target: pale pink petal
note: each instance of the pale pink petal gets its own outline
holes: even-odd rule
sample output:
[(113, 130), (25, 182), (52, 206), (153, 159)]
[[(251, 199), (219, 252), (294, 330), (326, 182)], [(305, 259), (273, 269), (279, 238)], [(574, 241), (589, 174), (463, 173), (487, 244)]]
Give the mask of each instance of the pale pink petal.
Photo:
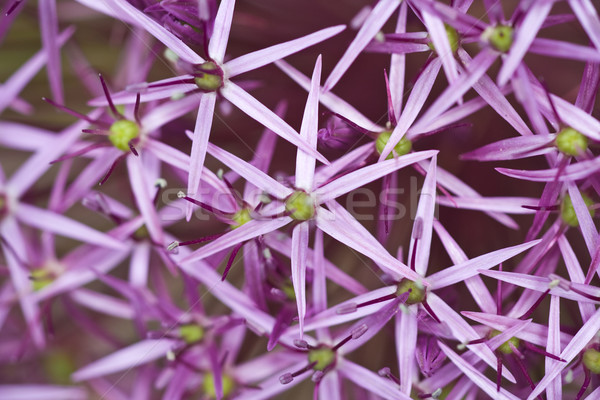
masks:
[(55, 0), (40, 0), (38, 3), (38, 12), (40, 25), (42, 44), (43, 48), (46, 53), (48, 61), (47, 64), (47, 73), (50, 86), (55, 101), (60, 104), (64, 103), (64, 97), (62, 81), (62, 75), (60, 54), (59, 50), (60, 46), (57, 42), (58, 32), (58, 20)]
[(518, 400), (520, 399), (502, 388), (498, 392), (496, 389), (496, 384), (491, 381), (469, 363), (464, 360), (441, 341), (438, 341), (438, 344), (442, 350), (455, 365), (473, 382), (493, 399), (503, 399)]
[[(135, 104), (137, 98), (137, 94), (140, 93), (140, 101), (144, 103), (157, 100), (168, 99), (174, 96), (186, 94), (198, 88), (196, 84), (192, 83), (174, 83), (191, 80), (195, 77), (191, 75), (182, 75), (153, 82), (150, 84), (155, 85), (170, 84), (168, 85), (151, 88), (148, 88), (149, 83), (141, 83), (128, 86), (124, 91), (111, 94), (111, 98), (114, 104)], [(104, 95), (88, 101), (88, 105), (98, 107), (105, 107), (109, 105)], [(199, 98), (195, 100), (198, 102)]]
[(348, 360), (344, 359), (339, 361), (338, 368), (339, 373), (344, 376), (355, 384), (366, 389), (368, 391), (389, 400), (410, 400), (411, 398), (400, 391), (399, 387), (389, 379), (381, 377), (375, 373), (363, 367)]
[(298, 225), (293, 229), (292, 238), (291, 270), (292, 272), (292, 281), (298, 309), (298, 314), (300, 338), (302, 338), (304, 331), (304, 320), (306, 312), (306, 266), (307, 252), (309, 237), (309, 228), (308, 223), (304, 222)]
[[(207, 150), (216, 101), (216, 93), (207, 93), (202, 96), (200, 101), (192, 142), (188, 180), (187, 196), (195, 198), (199, 186)], [(189, 203), (187, 207), (186, 218), (189, 222), (193, 211), (193, 204)]]
[(235, 0), (221, 0), (214, 23), (212, 36), (211, 36), (208, 48), (208, 56), (219, 64), (223, 62), (229, 37), (235, 4)]
[(429, 62), (419, 76), (412, 89), (404, 109), (398, 120), (398, 122), (383, 150), (379, 158), (379, 162), (385, 160), (405, 134), (413, 123), (421, 110), (430, 93), (439, 71), (441, 63), (439, 58), (435, 58)]
[(497, 171), (507, 176), (528, 181), (541, 182), (551, 182), (556, 180), (560, 182), (577, 180), (585, 178), (600, 169), (600, 157), (598, 157), (593, 159), (579, 162), (569, 165), (563, 169), (555, 168), (540, 170), (529, 171), (504, 168), (496, 168)]
[(567, 183), (568, 190), (576, 216), (579, 223), (579, 226), (591, 257), (593, 257), (597, 247), (598, 239), (598, 234), (588, 208), (584, 201), (580, 192), (575, 184), (571, 182)]
[(52, 143), (55, 133), (35, 127), (13, 122), (4, 121), (0, 123), (0, 132), (10, 132), (10, 134), (4, 134), (0, 135), (0, 145), (17, 150), (32, 151), (36, 151)]
[(418, 328), (417, 314), (409, 308), (407, 311), (403, 311), (398, 313), (395, 318), (395, 339), (397, 351), (397, 355), (399, 364), (399, 374), (402, 392), (409, 396), (411, 392), (413, 379), (415, 374), (415, 352), (417, 340)]
[(190, 264), (214, 254), (232, 247), (239, 243), (252, 239), (259, 236), (276, 230), (292, 221), (288, 216), (276, 219), (263, 221), (257, 220), (252, 220), (241, 226), (231, 231), (202, 247), (180, 260), (180, 264)]
[(433, 289), (437, 289), (448, 286), (461, 281), (477, 274), (484, 270), (491, 268), (538, 244), (542, 240), (536, 240), (530, 242), (494, 251), (472, 259), (463, 263), (444, 269), (429, 276), (428, 279), (431, 283)]
[(581, 328), (565, 348), (559, 357), (566, 361), (554, 365), (554, 366), (550, 371), (546, 371), (546, 374), (526, 400), (533, 400), (545, 390), (562, 371), (588, 344), (591, 339), (596, 336), (600, 328), (600, 308), (595, 313)]
[[(567, 239), (563, 234), (558, 239), (558, 245), (561, 252), (568, 273), (571, 281), (574, 283), (585, 283), (585, 276), (575, 253), (574, 252)], [(585, 323), (594, 314), (595, 310), (595, 305), (585, 302), (578, 302), (578, 307), (579, 307), (582, 319)]]
[[(414, 281), (423, 281), (422, 277), (392, 256), (388, 252), (373, 236), (344, 209), (336, 203), (337, 207), (333, 211), (328, 211), (322, 208), (318, 210), (316, 221), (318, 227), (330, 236), (370, 258), (381, 268), (386, 272), (397, 278), (404, 277)], [(327, 205), (332, 209), (333, 201)]]
[[(464, 321), (462, 317), (433, 292), (428, 292), (427, 301), (429, 305), (443, 323), (447, 324), (455, 338), (462, 343), (465, 343), (474, 340), (479, 339), (477, 332), (468, 324)], [(483, 344), (466, 345), (466, 346), (478, 356), (478, 357), (495, 370), (497, 367), (497, 358), (487, 345)], [(505, 378), (514, 383), (516, 378), (504, 367), (502, 374)]]
[[(489, 291), (480, 277), (477, 275), (465, 280), (465, 283), (475, 301), (482, 310), (489, 313), (496, 313), (496, 308), (495, 301), (492, 297)], [(457, 265), (469, 260), (464, 252), (439, 221), (434, 221), (434, 228), (443, 245), (454, 264)]]
[(225, 66), (230, 78), (238, 75), (264, 66), (293, 54), (336, 35), (345, 29), (344, 24), (332, 27), (326, 28), (300, 38), (249, 53), (227, 62)]
[(177, 345), (178, 341), (170, 339), (162, 339), (155, 340), (151, 339), (141, 341), (130, 346), (116, 351), (105, 357), (91, 363), (72, 374), (72, 379), (76, 382), (87, 380), (106, 375), (138, 367), (145, 364), (166, 356), (167, 352), (171, 350)]
[(340, 378), (338, 372), (334, 370), (327, 373), (319, 383), (319, 398), (321, 399), (342, 400), (342, 390)]
[(587, 302), (598, 303), (585, 297), (574, 292), (563, 289), (560, 287), (555, 287), (551, 278), (511, 272), (497, 271), (488, 271), (480, 270), (480, 274), (487, 276), (515, 285), (540, 292), (544, 292), (550, 289), (550, 294), (580, 302)]
[(519, 27), (515, 32), (514, 40), (499, 72), (498, 77), (498, 82), (499, 86), (504, 86), (512, 76), (517, 67), (521, 62), (529, 47), (542, 25), (553, 6), (553, 2), (536, 2), (529, 7), (526, 14)]
[(114, 249), (123, 249), (124, 244), (117, 240), (82, 223), (56, 213), (27, 204), (21, 203), (17, 210), (16, 215), (19, 220), (24, 223), (42, 230), (55, 233), (63, 236), (72, 238), (80, 241)]
[(149, 242), (145, 241), (138, 244), (133, 248), (129, 270), (129, 280), (132, 285), (138, 287), (146, 287), (150, 265), (150, 252), (151, 248)]
[(487, 344), (492, 350), (496, 350), (503, 344), (513, 337), (518, 337), (520, 332), (524, 330), (531, 322), (533, 320), (529, 319), (527, 320), (516, 320), (514, 324), (497, 335), (487, 340)]
[(0, 400), (84, 400), (89, 398), (89, 394), (84, 388), (69, 386), (48, 385), (38, 384), (25, 384), (21, 385), (13, 384), (4, 384), (0, 386)]
[(437, 156), (433, 156), (429, 166), (421, 192), (417, 209), (414, 220), (410, 243), (408, 260), (412, 263), (414, 257), (414, 268), (418, 274), (425, 276), (428, 268), (433, 226), (436, 198), (436, 176)]
[(556, 135), (534, 135), (530, 136), (523, 136), (506, 139), (486, 145), (476, 150), (461, 155), (462, 159), (468, 160), (489, 161), (517, 159), (523, 157), (529, 157), (536, 155), (544, 154), (548, 152), (555, 151), (555, 147), (552, 145), (555, 139)]
[(597, 9), (597, 5), (595, 6), (590, 0), (569, 0), (569, 4), (577, 17), (580, 23), (597, 49), (600, 51), (600, 22)]
[(257, 168), (220, 148), (208, 142), (208, 153), (236, 172), (246, 180), (253, 183), (256, 187), (267, 192), (280, 199), (284, 199), (292, 193), (293, 191)]
[(132, 155), (128, 155), (127, 162), (130, 183), (138, 208), (144, 219), (146, 227), (155, 243), (162, 244), (164, 240), (162, 228), (155, 206), (153, 202), (154, 193), (150, 193), (149, 188), (152, 187), (151, 182), (148, 182), (148, 178), (145, 172), (145, 169), (142, 163), (141, 157), (136, 157)]
[(221, 95), (235, 105), (241, 110), (248, 115), (284, 139), (288, 141), (307, 153), (313, 156), (318, 160), (328, 165), (327, 160), (315, 150), (310, 147), (306, 141), (301, 138), (299, 134), (284, 121), (269, 109), (241, 88), (233, 83), (229, 81), (221, 91)]
[[(308, 144), (312, 149), (316, 150), (317, 144), (319, 94), (321, 74), (321, 55), (317, 59), (314, 69), (311, 82), (311, 88), (308, 95), (304, 112), (300, 131), (300, 135)], [(301, 150), (297, 150), (296, 165), (295, 184), (296, 188), (308, 191), (312, 191), (314, 186), (315, 158)]]
[(545, 55), (552, 57), (557, 57), (597, 63), (600, 62), (600, 52), (592, 47), (579, 45), (563, 41), (541, 38), (536, 38), (531, 44), (528, 52)]
[(526, 208), (523, 206), (528, 206), (533, 207), (538, 206), (539, 199), (520, 197), (477, 197), (473, 198), (463, 197), (453, 197), (450, 199), (446, 197), (438, 197), (437, 202), (442, 205), (455, 208), (464, 209), (494, 212), (499, 212), (513, 214), (532, 214), (536, 212), (536, 210), (530, 208)]
[[(279, 376), (282, 374), (276, 375), (259, 383), (259, 388), (261, 389), (251, 388), (246, 390), (235, 396), (236, 400), (268, 400), (273, 398), (280, 393), (288, 390), (310, 377), (312, 369), (296, 377), (290, 382), (284, 385), (280, 383)], [(296, 371), (306, 366), (307, 361), (305, 360), (290, 366), (285, 370)]]
[[(406, 65), (406, 54), (392, 54), (390, 64), (390, 74), (389, 78), (391, 94), (392, 104), (393, 109), (396, 116), (401, 115), (401, 111), (403, 107), (403, 101), (405, 81)], [(397, 33), (406, 33), (407, 15), (407, 2), (402, 2), (399, 9), (398, 18), (395, 31)]]
[(340, 79), (353, 62), (375, 35), (376, 35), (399, 5), (401, 1), (395, 0), (380, 0), (371, 12), (363, 24), (357, 35), (330, 74), (324, 86), (325, 91), (330, 91)]
[[(346, 118), (361, 127), (369, 131), (381, 131), (384, 129), (373, 122), (344, 100), (330, 92), (326, 92), (321, 89), (320, 98), (321, 103), (330, 110)], [(294, 68), (283, 60), (275, 61), (275, 65), (291, 78), (293, 80), (307, 91), (310, 91), (310, 79)]]
[(108, 315), (127, 320), (135, 319), (135, 310), (128, 302), (97, 292), (86, 289), (75, 289), (68, 294), (70, 298), (81, 305), (89, 309)]
[(131, 23), (144, 29), (183, 59), (193, 64), (199, 64), (205, 61), (183, 42), (156, 22), (151, 18), (124, 0), (104, 0), (100, 2), (93, 0), (76, 0), (80, 3), (121, 20)]
[(440, 59), (443, 65), (445, 73), (449, 83), (454, 82), (458, 76), (458, 68), (449, 40), (444, 24), (440, 18), (426, 11), (423, 11), (422, 18), (428, 32), (435, 48), (435, 52)]
[[(550, 307), (548, 321), (548, 336), (546, 348), (546, 352), (557, 355), (561, 353), (560, 330), (560, 298), (556, 296), (551, 296)], [(557, 376), (547, 388), (546, 393), (549, 400), (560, 399), (562, 394), (562, 379)], [(545, 371), (549, 371), (561, 362), (545, 356)]]
[(156, 107), (143, 115), (141, 119), (141, 126), (144, 132), (151, 132), (184, 115), (191, 111), (198, 106), (198, 104), (204, 96), (196, 94), (196, 95), (187, 96), (179, 100), (167, 102)]
[(412, 153), (375, 164), (364, 167), (338, 178), (327, 184), (317, 189), (315, 193), (319, 202), (324, 202), (334, 199), (355, 189), (363, 186), (395, 171), (404, 167), (434, 156), (439, 152), (435, 150)]

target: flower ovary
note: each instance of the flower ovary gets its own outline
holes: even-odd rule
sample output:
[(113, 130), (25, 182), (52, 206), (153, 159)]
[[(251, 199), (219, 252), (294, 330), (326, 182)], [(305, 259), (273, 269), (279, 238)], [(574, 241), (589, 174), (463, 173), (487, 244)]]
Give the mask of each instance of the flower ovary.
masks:
[(576, 156), (580, 155), (586, 151), (588, 147), (588, 142), (587, 137), (582, 134), (573, 128), (568, 127), (561, 130), (558, 134), (556, 138), (556, 148), (564, 154), (572, 156)]
[(492, 47), (501, 52), (505, 53), (509, 51), (512, 45), (513, 41), (513, 27), (506, 25), (497, 25), (497, 26), (486, 29), (483, 34), (484, 37)]
[(336, 358), (336, 352), (330, 348), (326, 347), (322, 347), (313, 349), (308, 352), (308, 357), (310, 364), (317, 362), (313, 367), (314, 370), (321, 371), (325, 370), (329, 366), (335, 362)]
[(124, 119), (123, 120), (119, 120), (113, 123), (110, 128), (110, 133), (108, 137), (111, 143), (117, 148), (122, 151), (126, 152), (130, 150), (129, 144), (132, 140), (138, 138), (140, 129), (136, 122)]
[(202, 340), (204, 336), (204, 329), (200, 326), (196, 324), (187, 324), (179, 327), (179, 333), (181, 338), (188, 344), (193, 344), (198, 342)]
[(243, 225), (252, 220), (251, 214), (249, 209), (247, 208), (243, 208), (235, 212), (231, 218), (233, 222), (230, 226), (234, 229), (238, 228)]
[[(579, 226), (579, 222), (570, 195), (566, 194), (561, 203), (560, 211), (562, 220), (571, 227), (575, 227)], [(585, 204), (588, 209), (591, 216), (594, 217), (596, 211), (591, 207), (594, 203), (592, 199), (588, 196), (582, 193), (582, 197)]]
[[(510, 339), (500, 345), (498, 348), (499, 351), (505, 354), (510, 354), (514, 353), (510, 345), (511, 344), (516, 348), (518, 348), (521, 340), (516, 337), (511, 337)], [(497, 330), (493, 330), (490, 334), (491, 339), (492, 338), (500, 334), (501, 332)]]
[[(385, 159), (393, 159), (393, 152), (398, 156), (402, 156), (407, 154), (411, 151), (412, 147), (412, 142), (404, 136), (394, 148), (392, 153), (389, 154)], [(375, 142), (375, 147), (378, 154), (382, 154), (382, 153), (390, 138), (393, 133), (389, 131), (385, 131), (380, 133)]]
[[(209, 372), (204, 375), (202, 387), (205, 395), (206, 395), (211, 399), (216, 399), (216, 392), (215, 377), (213, 373)], [(234, 382), (232, 378), (226, 375), (222, 375), (222, 391), (225, 398), (233, 392), (234, 386)]]
[(411, 305), (420, 303), (425, 300), (426, 292), (425, 288), (420, 284), (414, 281), (407, 279), (402, 279), (398, 285), (396, 293), (398, 297), (399, 296), (409, 291), (410, 289), (410, 293), (405, 303), (407, 305)]
[(208, 92), (212, 92), (216, 91), (223, 86), (223, 73), (221, 69), (215, 63), (211, 61), (207, 61), (199, 66), (197, 70), (194, 75), (195, 76), (194, 81), (198, 88), (204, 91)]
[(587, 369), (589, 369), (592, 373), (596, 374), (600, 374), (600, 351), (590, 348), (584, 352), (583, 357), (583, 363)]
[(314, 201), (311, 195), (301, 190), (297, 190), (288, 197), (285, 201), (285, 208), (288, 213), (290, 213), (290, 217), (296, 220), (301, 221), (306, 221), (311, 219), (315, 216), (316, 209)]
[[(444, 24), (446, 33), (452, 52), (452, 53), (456, 53), (457, 50), (459, 45), (460, 37), (460, 36), (456, 29), (455, 29), (451, 26), (447, 24)], [(428, 42), (428, 46), (431, 50), (435, 52), (436, 50), (434, 45), (432, 41)]]

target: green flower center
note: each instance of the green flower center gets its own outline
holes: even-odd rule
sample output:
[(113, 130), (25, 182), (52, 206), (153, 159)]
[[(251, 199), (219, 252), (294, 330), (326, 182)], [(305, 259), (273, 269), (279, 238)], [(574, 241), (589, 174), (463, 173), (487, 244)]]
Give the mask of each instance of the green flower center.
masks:
[(149, 232), (145, 224), (141, 226), (134, 232), (133, 236), (135, 240), (143, 240), (149, 238)]
[(108, 137), (111, 143), (117, 148), (122, 151), (126, 152), (130, 150), (129, 144), (131, 140), (138, 138), (140, 131), (139, 127), (136, 122), (128, 120), (118, 120), (111, 125), (110, 129), (110, 133)]
[[(459, 45), (460, 37), (460, 36), (456, 30), (451, 26), (447, 24), (444, 24), (446, 33), (449, 41), (452, 52), (455, 53), (457, 50)], [(432, 41), (428, 42), (428, 46), (431, 50), (435, 52), (435, 47)]]
[[(398, 156), (402, 156), (407, 154), (411, 151), (412, 147), (412, 142), (404, 136), (394, 148), (392, 153), (390, 153), (385, 159), (393, 159), (393, 152)], [(385, 131), (380, 133), (375, 142), (375, 147), (378, 154), (382, 154), (382, 153), (390, 138), (392, 133), (391, 131)]]
[(288, 299), (291, 300), (295, 301), (296, 297), (292, 282), (289, 279), (281, 285), (281, 290)]
[(194, 80), (199, 89), (203, 91), (212, 92), (216, 91), (223, 86), (223, 73), (219, 66), (212, 61), (208, 61), (198, 66), (197, 70), (194, 74), (195, 77)]
[(402, 279), (398, 285), (396, 293), (398, 297), (410, 290), (410, 293), (407, 300), (406, 300), (405, 304), (410, 305), (421, 303), (425, 300), (426, 291), (422, 284), (416, 282), (408, 279)]
[(561, 130), (557, 135), (555, 143), (558, 150), (567, 155), (574, 156), (580, 155), (586, 151), (588, 147), (588, 138), (573, 128), (568, 127)]
[(49, 353), (46, 357), (43, 358), (43, 367), (47, 377), (51, 380), (52, 383), (63, 385), (67, 385), (72, 383), (70, 375), (75, 371), (75, 364), (71, 357), (67, 353), (59, 351)]
[[(212, 399), (216, 399), (216, 393), (215, 378), (213, 373), (207, 372), (204, 376), (202, 385), (203, 389), (205, 395)], [(234, 388), (234, 382), (232, 378), (226, 375), (222, 375), (222, 385), (223, 397), (226, 397), (232, 393)]]
[(249, 209), (245, 208), (243, 208), (235, 212), (231, 219), (234, 223), (231, 224), (231, 227), (234, 229), (239, 227), (243, 225), (252, 220), (251, 214)]
[(508, 52), (512, 45), (513, 41), (513, 35), (514, 31), (512, 27), (507, 25), (498, 25), (496, 26), (487, 28), (482, 35), (492, 47), (499, 51), (504, 53)]
[(330, 348), (326, 347), (319, 348), (313, 349), (308, 352), (309, 363), (316, 363), (313, 368), (315, 370), (322, 371), (329, 366), (335, 362), (336, 358), (336, 352)]
[(204, 336), (204, 328), (196, 324), (187, 324), (179, 327), (179, 334), (182, 339), (188, 344), (193, 344), (198, 342), (202, 340)]
[(42, 289), (50, 284), (54, 281), (54, 277), (52, 275), (48, 270), (41, 268), (37, 269), (31, 270), (30, 276), (32, 283), (32, 287), (34, 291), (38, 291)]
[(589, 369), (592, 373), (596, 374), (600, 374), (600, 352), (592, 348), (589, 348), (584, 352), (583, 357), (583, 363), (587, 369)]
[(299, 221), (304, 221), (312, 219), (314, 216), (316, 211), (316, 207), (313, 199), (311, 195), (302, 190), (297, 190), (288, 197), (285, 201), (285, 208), (288, 213), (291, 213), (290, 216), (292, 218)]
[[(567, 193), (561, 203), (560, 211), (561, 213), (561, 217), (565, 223), (572, 227), (578, 227), (579, 223), (577, 216), (575, 212), (571, 197)], [(592, 199), (588, 196), (582, 193), (582, 197), (584, 202), (588, 209), (591, 216), (594, 217), (595, 213), (595, 209), (591, 208), (594, 203)]]
[[(510, 345), (511, 344), (516, 348), (518, 348), (520, 344), (520, 340), (516, 337), (512, 337), (497, 348), (499, 351), (505, 354), (509, 354), (513, 353), (513, 351)], [(500, 334), (501, 332), (497, 330), (493, 330), (490, 334), (491, 339), (492, 338)]]

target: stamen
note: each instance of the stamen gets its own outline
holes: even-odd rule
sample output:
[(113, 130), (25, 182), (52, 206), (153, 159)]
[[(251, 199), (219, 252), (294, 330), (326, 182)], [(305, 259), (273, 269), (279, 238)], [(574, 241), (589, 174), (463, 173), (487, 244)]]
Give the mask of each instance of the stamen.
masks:
[(234, 260), (237, 254), (245, 242), (241, 242), (236, 245), (232, 251), (227, 263), (226, 267), (223, 273), (221, 280), (224, 281), (226, 278), (232, 266)]
[[(497, 315), (501, 315), (502, 313), (502, 282), (501, 280), (497, 280), (497, 288), (496, 299), (497, 311)], [(502, 263), (500, 263), (499, 267), (499, 271), (502, 272)]]
[(309, 347), (309, 345), (307, 341), (300, 339), (294, 339), (293, 344), (298, 348), (303, 350), (307, 350)]
[(106, 98), (110, 109), (114, 116), (118, 118), (125, 119), (125, 116), (118, 111), (113, 102), (111, 97), (106, 83), (102, 75), (103, 74), (99, 74), (99, 78)]
[(519, 319), (523, 320), (527, 319), (532, 315), (535, 310), (549, 293), (551, 289), (548, 289), (541, 295), (539, 297), (536, 301), (530, 308), (529, 310), (522, 315)]
[(5, 14), (5, 16), (9, 16), (12, 12), (13, 13), (16, 8), (21, 4), (22, 0), (15, 0), (8, 9)]
[(391, 372), (390, 368), (386, 367), (384, 367), (378, 371), (378, 374), (383, 377), (386, 377), (391, 380), (398, 385), (401, 385), (401, 383), (399, 379), (391, 373)]
[(90, 145), (89, 145), (78, 151), (64, 155), (50, 162), (50, 164), (54, 164), (57, 163), (76, 157), (86, 154), (91, 151), (99, 148), (108, 147), (108, 144), (104, 143), (94, 143)]
[[(197, 239), (189, 241), (179, 242), (174, 242), (169, 245), (169, 247), (174, 246), (173, 248), (180, 246), (192, 245), (209, 241), (214, 240), (224, 235), (226, 233), (218, 233), (220, 234), (211, 235), (207, 236)], [(174, 244), (177, 243), (177, 245)]]
[(589, 385), (591, 380), (591, 376), (590, 371), (586, 368), (584, 368), (584, 381), (582, 386), (575, 399), (576, 400), (580, 400), (583, 395), (587, 389)]
[(423, 306), (434, 320), (438, 323), (441, 323), (440, 319), (437, 316), (430, 307), (425, 300), (422, 303)]
[(65, 106), (61, 105), (46, 97), (42, 97), (42, 100), (48, 103), (62, 111), (67, 113), (79, 119), (82, 119), (92, 124), (100, 126), (107, 128), (110, 128), (110, 124), (103, 121), (98, 120), (94, 120), (87, 116)]
[(99, 186), (102, 186), (108, 179), (112, 174), (118, 164), (122, 161), (123, 161), (127, 154), (123, 154), (117, 158), (113, 163), (104, 177), (99, 183)]
[(207, 204), (199, 201), (187, 196), (181, 191), (177, 194), (178, 197), (190, 202), (195, 205), (196, 205), (213, 214), (218, 217), (223, 217), (221, 216), (227, 215), (227, 213), (221, 210)]
[(139, 92), (136, 95), (136, 99), (134, 109), (134, 117), (138, 125), (141, 125), (140, 108), (140, 104), (141, 96)]
[[(394, 293), (387, 295), (361, 303), (355, 305), (356, 308), (359, 308), (386, 301), (395, 299), (398, 295), (397, 293)], [(350, 304), (347, 306), (349, 307), (352, 305)], [(340, 312), (338, 311), (338, 313), (342, 313)]]
[(343, 306), (338, 307), (336, 311), (336, 314), (340, 315), (352, 313), (357, 311), (358, 305), (355, 303), (350, 303)]
[[(392, 152), (386, 157), (386, 160), (392, 159), (395, 155), (398, 157), (408, 154), (412, 149), (412, 143), (409, 139), (404, 136), (400, 140), (394, 147)], [(377, 137), (375, 143), (375, 148), (377, 153), (381, 155), (388, 142), (391, 137), (392, 133), (391, 131), (382, 131)]]
[(394, 108), (392, 103), (392, 99), (389, 81), (387, 72), (384, 68), (384, 76), (386, 88), (387, 95), (388, 113), (388, 118), (390, 123), (394, 128), (397, 124), (397, 120), (395, 114)]

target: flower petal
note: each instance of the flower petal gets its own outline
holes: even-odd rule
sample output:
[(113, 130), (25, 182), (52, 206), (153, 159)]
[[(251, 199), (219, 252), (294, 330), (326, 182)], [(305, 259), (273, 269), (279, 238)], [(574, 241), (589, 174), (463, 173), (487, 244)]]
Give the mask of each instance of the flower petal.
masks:
[(208, 55), (219, 64), (223, 62), (229, 37), (232, 21), (235, 3), (235, 0), (224, 0), (220, 2), (214, 22), (212, 35), (209, 42), (208, 51)]

